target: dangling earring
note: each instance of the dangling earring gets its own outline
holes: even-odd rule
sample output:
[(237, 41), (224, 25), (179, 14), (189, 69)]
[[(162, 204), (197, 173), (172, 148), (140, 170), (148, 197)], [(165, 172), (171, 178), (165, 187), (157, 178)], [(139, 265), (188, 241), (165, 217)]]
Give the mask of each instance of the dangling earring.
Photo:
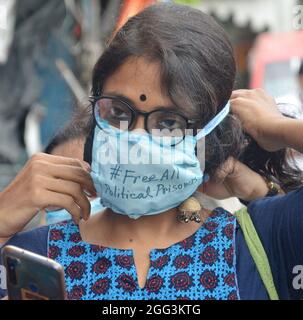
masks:
[(190, 197), (181, 204), (178, 208), (179, 213), (177, 217), (178, 221), (188, 223), (189, 221), (193, 221), (197, 223), (201, 223), (201, 217), (200, 212), (202, 208), (198, 200), (194, 197)]

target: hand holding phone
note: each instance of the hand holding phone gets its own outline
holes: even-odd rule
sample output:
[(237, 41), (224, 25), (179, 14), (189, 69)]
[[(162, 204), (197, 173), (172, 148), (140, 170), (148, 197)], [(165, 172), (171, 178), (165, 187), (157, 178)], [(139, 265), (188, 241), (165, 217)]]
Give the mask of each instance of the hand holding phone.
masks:
[(8, 300), (65, 300), (66, 295), (63, 266), (53, 260), (47, 258), (19, 248), (14, 246), (5, 246), (2, 251), (2, 260), (7, 272), (7, 282)]

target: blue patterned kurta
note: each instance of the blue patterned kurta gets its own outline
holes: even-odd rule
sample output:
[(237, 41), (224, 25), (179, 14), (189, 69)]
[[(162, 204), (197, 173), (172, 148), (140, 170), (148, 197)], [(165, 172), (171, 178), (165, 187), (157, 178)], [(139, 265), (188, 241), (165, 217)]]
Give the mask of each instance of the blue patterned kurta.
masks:
[(80, 235), (78, 226), (71, 221), (61, 223), (50, 226), (48, 241), (48, 256), (63, 265), (65, 272), (65, 280), (69, 299), (94, 300), (102, 299), (117, 300), (145, 300), (206, 299), (239, 299), (239, 292), (236, 279), (235, 233), (236, 223), (235, 217), (221, 208), (216, 208), (205, 222), (192, 236), (165, 249), (153, 249), (150, 254), (151, 263), (144, 289), (139, 287), (132, 249), (124, 250), (93, 245), (83, 242)]

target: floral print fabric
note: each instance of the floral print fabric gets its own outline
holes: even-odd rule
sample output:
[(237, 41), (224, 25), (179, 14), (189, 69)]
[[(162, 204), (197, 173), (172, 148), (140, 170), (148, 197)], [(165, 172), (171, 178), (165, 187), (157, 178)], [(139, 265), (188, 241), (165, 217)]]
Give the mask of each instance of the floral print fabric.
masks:
[(165, 300), (188, 299), (198, 300), (217, 299), (232, 300), (239, 299), (236, 277), (235, 246), (235, 238), (236, 218), (222, 208), (216, 208), (201, 227), (192, 236), (165, 249), (153, 249), (150, 254), (151, 261), (146, 283), (144, 288), (140, 288), (138, 284), (136, 269), (134, 262), (132, 250), (124, 250), (93, 245), (83, 242), (78, 227), (71, 220), (50, 226), (48, 238), (48, 256), (63, 265), (65, 272), (65, 279), (68, 298), (74, 300), (99, 300), (103, 299), (110, 300)]

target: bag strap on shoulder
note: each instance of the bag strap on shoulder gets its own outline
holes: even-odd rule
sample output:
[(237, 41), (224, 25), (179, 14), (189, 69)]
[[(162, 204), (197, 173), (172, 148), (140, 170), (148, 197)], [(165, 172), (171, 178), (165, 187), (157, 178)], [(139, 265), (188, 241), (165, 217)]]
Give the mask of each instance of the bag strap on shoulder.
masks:
[(245, 207), (235, 212), (235, 215), (244, 235), (244, 237), (251, 255), (256, 265), (258, 271), (264, 284), (269, 296), (270, 300), (279, 300), (278, 294), (275, 287), (271, 270), (269, 262), (267, 256), (260, 239), (254, 226), (246, 207)]

